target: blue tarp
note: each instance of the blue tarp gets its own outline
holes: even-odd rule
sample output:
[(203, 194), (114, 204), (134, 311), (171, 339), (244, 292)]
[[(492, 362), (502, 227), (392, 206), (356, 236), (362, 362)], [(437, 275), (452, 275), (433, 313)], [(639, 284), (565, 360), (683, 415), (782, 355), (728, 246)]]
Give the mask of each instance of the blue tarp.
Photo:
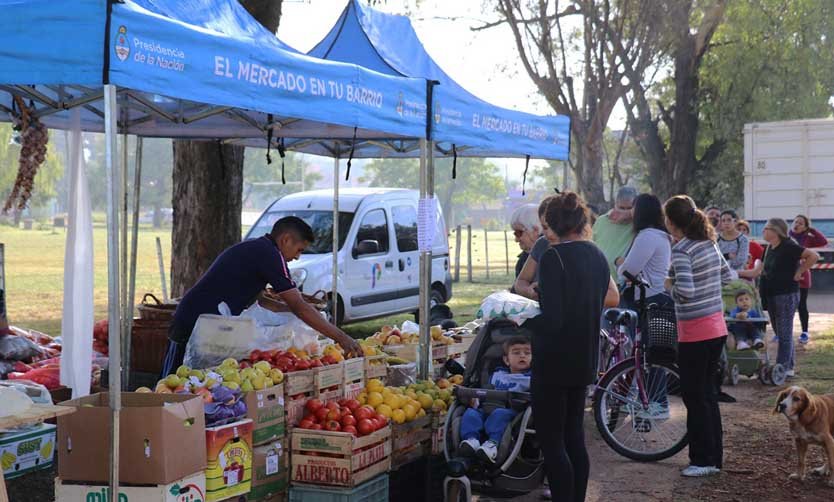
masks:
[[(476, 97), (458, 84), (441, 69), (426, 51), (407, 17), (383, 13), (364, 5), (358, 0), (350, 0), (337, 22), (325, 37), (309, 54), (319, 58), (356, 64), (389, 75), (425, 78), (441, 82), (434, 88), (433, 107), (433, 137), (441, 150), (448, 151), (454, 143), (460, 156), (505, 157), (531, 155), (532, 157), (564, 160), (568, 157), (570, 118), (565, 116), (541, 116), (514, 111), (492, 105)], [(425, 103), (401, 95), (398, 107), (407, 115), (424, 113)]]
[[(121, 131), (145, 136), (207, 138), (241, 138), (240, 143), (265, 145), (267, 124), (273, 124), (274, 137), (317, 140), (347, 139), (334, 147), (345, 149), (357, 126), (359, 139), (424, 138), (426, 117), (402, 113), (400, 103), (404, 100), (420, 104), (426, 101), (426, 80), (381, 74), (352, 64), (320, 60), (294, 51), (253, 19), (236, 0), (131, 0), (113, 4), (108, 41), (105, 47), (107, 0), (0, 0), (0, 106), (11, 109), (13, 93), (34, 104), (48, 127), (67, 127), (68, 108), (85, 99), (82, 120), (84, 130), (103, 131), (103, 106), (99, 97), (105, 73), (105, 56), (109, 58), (108, 80), (122, 89)], [(321, 153), (333, 155), (334, 142), (311, 142)]]

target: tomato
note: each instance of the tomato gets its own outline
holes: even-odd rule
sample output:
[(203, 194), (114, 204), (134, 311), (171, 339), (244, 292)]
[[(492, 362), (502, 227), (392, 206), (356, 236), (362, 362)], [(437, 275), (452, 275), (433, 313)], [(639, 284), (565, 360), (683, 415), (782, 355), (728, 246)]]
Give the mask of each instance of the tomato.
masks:
[(295, 369), (300, 371), (307, 370), (311, 368), (311, 362), (306, 360), (297, 360), (295, 363)]
[(341, 431), (341, 425), (338, 421), (334, 420), (330, 420), (325, 424), (324, 429), (328, 431), (337, 431), (335, 432)]
[(319, 422), (323, 422), (322, 423), (326, 421), (330, 410), (324, 407), (322, 407), (317, 410), (316, 409), (315, 415)]
[(353, 415), (350, 409), (348, 408), (342, 408), (341, 407), (340, 412), (341, 417), (350, 416), (348, 415), (352, 416)]
[(330, 421), (339, 421), (341, 418), (341, 414), (339, 410), (335, 409), (331, 410), (329, 410), (327, 414), (327, 420)]
[(310, 366), (311, 368), (315, 368), (322, 367), (323, 365), (322, 361), (318, 359), (315, 359), (310, 362)]
[(354, 435), (354, 436), (358, 436), (358, 433), (357, 428), (351, 425), (347, 425), (349, 426), (343, 426), (341, 430), (343, 432), (350, 433)]
[(327, 355), (321, 358), (321, 362), (325, 365), (332, 365), (337, 363), (337, 362), (334, 357), (330, 356), (331, 355)]
[(345, 407), (346, 403), (347, 403), (347, 399), (341, 399), (337, 401), (337, 404), (341, 407)]
[(344, 426), (354, 426), (358, 423), (353, 415), (343, 415), (341, 419), (341, 424)]
[(321, 424), (315, 423), (309, 428), (312, 430), (321, 430), (323, 429)]
[(313, 414), (320, 408), (324, 405), (321, 400), (313, 398), (307, 401), (305, 405), (305, 409), (308, 413)]
[(355, 413), (358, 408), (360, 407), (360, 403), (355, 399), (347, 399), (343, 405), (344, 406), (351, 410), (351, 412)]
[(339, 410), (340, 408), (339, 404), (338, 403), (334, 401), (331, 401), (326, 403), (325, 407), (329, 409), (330, 410)]
[(306, 418), (300, 422), (298, 426), (299, 428), (306, 429), (311, 429), (314, 423), (313, 421), (308, 418)]
[(364, 436), (372, 433), (376, 429), (375, 425), (377, 425), (369, 419), (365, 418), (358, 421), (357, 428), (360, 435)]
[(362, 406), (355, 410), (354, 415), (357, 420), (368, 419), (372, 417), (373, 413), (363, 406)]
[(384, 424), (379, 428), (381, 428), (388, 424), (389, 419), (383, 415), (376, 412), (375, 417), (381, 424)]

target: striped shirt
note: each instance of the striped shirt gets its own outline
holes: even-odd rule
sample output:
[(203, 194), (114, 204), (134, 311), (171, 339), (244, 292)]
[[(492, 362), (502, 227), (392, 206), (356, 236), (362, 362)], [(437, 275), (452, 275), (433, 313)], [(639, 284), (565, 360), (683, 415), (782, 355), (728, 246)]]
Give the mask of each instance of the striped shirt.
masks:
[(736, 279), (737, 275), (729, 266), (715, 243), (709, 240), (695, 241), (685, 237), (673, 246), (670, 276), (674, 281), (672, 295), (675, 301), (676, 316), (678, 320), (693, 320), (723, 312), (722, 285)]

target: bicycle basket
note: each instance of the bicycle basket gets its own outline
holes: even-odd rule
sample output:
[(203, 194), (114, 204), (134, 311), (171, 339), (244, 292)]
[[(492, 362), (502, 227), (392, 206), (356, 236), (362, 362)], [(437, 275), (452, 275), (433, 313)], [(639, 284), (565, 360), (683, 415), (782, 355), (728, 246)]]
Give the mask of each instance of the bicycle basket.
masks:
[(661, 306), (653, 304), (648, 306), (642, 321), (641, 329), (642, 333), (641, 337), (643, 342), (646, 356), (649, 362), (666, 362), (675, 363), (677, 354), (677, 330), (675, 310), (673, 306)]

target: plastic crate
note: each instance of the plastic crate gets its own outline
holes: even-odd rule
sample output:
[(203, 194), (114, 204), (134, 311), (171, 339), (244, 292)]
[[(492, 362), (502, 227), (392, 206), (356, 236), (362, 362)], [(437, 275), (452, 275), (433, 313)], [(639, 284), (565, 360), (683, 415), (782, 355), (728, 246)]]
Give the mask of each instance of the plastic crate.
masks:
[(389, 478), (387, 474), (383, 474), (350, 489), (342, 489), (308, 485), (298, 486), (294, 485), (290, 487), (288, 502), (389, 502)]

